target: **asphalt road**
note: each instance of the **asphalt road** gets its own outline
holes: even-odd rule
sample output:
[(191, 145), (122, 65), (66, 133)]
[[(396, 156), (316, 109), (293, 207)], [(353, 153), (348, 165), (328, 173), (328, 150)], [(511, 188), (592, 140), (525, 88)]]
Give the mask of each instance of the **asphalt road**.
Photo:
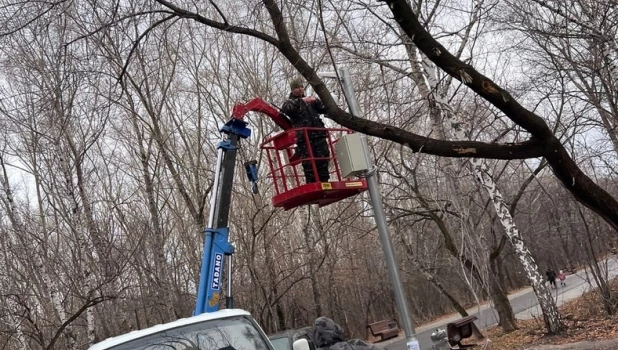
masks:
[[(552, 293), (557, 301), (558, 305), (579, 296), (585, 291), (591, 288), (587, 280), (588, 277), (585, 271), (581, 270), (572, 275), (567, 276), (565, 287), (552, 288)], [(535, 295), (530, 287), (509, 297), (514, 312), (518, 319), (525, 319), (542, 315)], [(428, 350), (432, 349), (430, 335), (436, 328), (445, 329), (446, 324), (461, 316), (455, 315), (446, 319), (427, 325), (417, 327), (417, 338), (420, 344), (421, 350)], [(474, 315), (479, 318), (475, 322), (480, 329), (497, 325), (498, 320), (497, 315), (493, 307), (486, 305), (468, 311), (470, 315)], [(388, 350), (407, 350), (405, 339), (401, 339), (382, 346)], [(615, 258), (608, 259), (608, 268), (610, 279), (618, 275), (618, 263)]]

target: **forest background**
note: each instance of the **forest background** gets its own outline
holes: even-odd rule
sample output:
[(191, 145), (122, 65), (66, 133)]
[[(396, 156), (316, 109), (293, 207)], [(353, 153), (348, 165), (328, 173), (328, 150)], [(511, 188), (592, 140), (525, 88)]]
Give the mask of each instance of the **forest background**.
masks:
[[(540, 276), (548, 266), (556, 270), (590, 266), (607, 314), (616, 312), (601, 257), (618, 245), (617, 159), (618, 83), (617, 7), (613, 0), (571, 2), (526, 0), (342, 1), (259, 1), (59, 0), (50, 2), (2, 2), (0, 28), (0, 169), (0, 343), (6, 348), (77, 349), (114, 335), (191, 315), (193, 311), (220, 126), (230, 118), (234, 104), (259, 96), (279, 107), (289, 92), (288, 81), (301, 74), (327, 106), (330, 126), (342, 125), (368, 135), (413, 320), (420, 322), (488, 299), (495, 305), (506, 332), (518, 327), (505, 295), (510, 291), (532, 284), (542, 303), (547, 331), (560, 332), (561, 322)], [(354, 335), (365, 335), (367, 323), (398, 316), (366, 193), (324, 208), (274, 209), (271, 204), (272, 184), (265, 176), (266, 160), (258, 144), (277, 129), (271, 121), (256, 115), (248, 117), (254, 135), (242, 143), (238, 164), (257, 158), (261, 170), (260, 193), (254, 196), (239, 167), (233, 191), (230, 231), (235, 246), (233, 282), (236, 305), (250, 311), (267, 332), (308, 325), (317, 315), (330, 315)], [(343, 68), (351, 70), (363, 118), (345, 113), (346, 102), (336, 81), (320, 79), (318, 73)]]

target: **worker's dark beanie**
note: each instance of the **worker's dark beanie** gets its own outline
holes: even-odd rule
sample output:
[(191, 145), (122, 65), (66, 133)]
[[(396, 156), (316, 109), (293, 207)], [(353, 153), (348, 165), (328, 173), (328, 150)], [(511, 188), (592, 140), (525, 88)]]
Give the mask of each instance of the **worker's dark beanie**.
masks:
[(295, 78), (290, 81), (290, 89), (293, 90), (296, 88), (303, 87), (304, 87), (304, 84), (302, 79), (300, 78)]

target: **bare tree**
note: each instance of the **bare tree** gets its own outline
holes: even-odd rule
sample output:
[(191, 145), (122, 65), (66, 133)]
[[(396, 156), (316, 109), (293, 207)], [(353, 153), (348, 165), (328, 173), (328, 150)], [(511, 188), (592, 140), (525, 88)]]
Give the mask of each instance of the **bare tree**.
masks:
[[(560, 88), (564, 101), (550, 94), (551, 84), (535, 87), (541, 108), (534, 113), (515, 102), (531, 95), (512, 96), (496, 84), (499, 79), (516, 93), (531, 86), (515, 86), (510, 77), (489, 79), (470, 66), (485, 64), (475, 48), (482, 42), (461, 43), (486, 29), (473, 16), (495, 16), (494, 3), (474, 1), (449, 8), (443, 3), (375, 2), (246, 2), (137, 1), (130, 3), (99, 1), (8, 4), (1, 12), (6, 72), (0, 114), (13, 137), (1, 153), (8, 170), (3, 177), (3, 211), (8, 221), (0, 223), (4, 269), (16, 282), (3, 302), (9, 346), (71, 348), (71, 341), (84, 343), (190, 314), (200, 262), (201, 242), (219, 124), (228, 119), (233, 104), (259, 94), (275, 104), (285, 96), (287, 78), (301, 73), (325, 103), (332, 121), (372, 136), (373, 153), (384, 171), (379, 174), (390, 210), (388, 219), (429, 272), (454, 284), (443, 291), (466, 303), (480, 299), (506, 297), (507, 287), (518, 288), (526, 283), (516, 252), (499, 233), (501, 220), (510, 226), (516, 213), (519, 227), (509, 237), (524, 240), (541, 265), (563, 263), (562, 251), (569, 251), (574, 261), (584, 261), (586, 252), (575, 249), (587, 237), (616, 235), (587, 216), (573, 216), (567, 207), (549, 211), (541, 187), (559, 185), (544, 172), (526, 169), (544, 156), (565, 189), (615, 228), (618, 222), (614, 173), (596, 174), (595, 184), (584, 174), (597, 172), (596, 164), (612, 165), (615, 160), (587, 160), (591, 146), (574, 147), (563, 136), (587, 131), (591, 124), (605, 127), (598, 106), (604, 109), (608, 134), (612, 127), (610, 97), (598, 93), (611, 90), (609, 65), (600, 59), (575, 63), (587, 79), (579, 79), (575, 70), (543, 77), (569, 80), (568, 86), (593, 82), (585, 107)], [(232, 189), (237, 206), (231, 216), (232, 238), (237, 246), (233, 279), (237, 304), (251, 311), (271, 331), (308, 324), (319, 313), (331, 314), (355, 334), (364, 334), (366, 323), (397, 315), (388, 284), (371, 270), (384, 268), (365, 199), (344, 201), (312, 213), (311, 219), (298, 223), (299, 211), (282, 212), (266, 204), (271, 193), (265, 178), (256, 197), (241, 182)], [(446, 297), (434, 292), (437, 285), (415, 269), (405, 246), (399, 246), (401, 264), (407, 272), (403, 282), (418, 297), (409, 300), (416, 318), (424, 320), (449, 310)], [(316, 71), (331, 70), (345, 63), (359, 76), (359, 98), (366, 118), (356, 118), (343, 111), (344, 99), (335, 85), (320, 80)], [(264, 162), (257, 140), (276, 130), (267, 120), (250, 116), (255, 136), (242, 149), (240, 159)], [(23, 238), (9, 221), (7, 187), (14, 196), (14, 207), (22, 222)], [(31, 194), (12, 179), (10, 172), (20, 167), (34, 180)], [(566, 217), (591, 233), (567, 232), (561, 223)], [(452, 14), (465, 14), (447, 25), (445, 31), (436, 30)], [(485, 158), (504, 160), (535, 158), (530, 163), (477, 160)], [(498, 201), (483, 199), (479, 192), (487, 187)], [(603, 70), (603, 82), (589, 77), (595, 69)], [(420, 185), (409, 184), (415, 163)], [(476, 170), (483, 185), (466, 182)], [(613, 56), (609, 41), (603, 55), (609, 63)], [(569, 119), (557, 119), (561, 109), (571, 109)], [(27, 241), (37, 242), (35, 252), (22, 248)], [(430, 156), (471, 158), (468, 163)], [(602, 255), (608, 247), (593, 246), (591, 253)], [(555, 129), (537, 115), (547, 112)], [(601, 41), (585, 43), (589, 47), (601, 51)], [(557, 49), (568, 45), (550, 36)], [(468, 172), (461, 165), (471, 163), (478, 167)], [(502, 218), (489, 214), (494, 204)], [(504, 302), (504, 318), (508, 321), (508, 302)], [(112, 297), (114, 302), (94, 305)], [(528, 180), (529, 190), (519, 189)]]

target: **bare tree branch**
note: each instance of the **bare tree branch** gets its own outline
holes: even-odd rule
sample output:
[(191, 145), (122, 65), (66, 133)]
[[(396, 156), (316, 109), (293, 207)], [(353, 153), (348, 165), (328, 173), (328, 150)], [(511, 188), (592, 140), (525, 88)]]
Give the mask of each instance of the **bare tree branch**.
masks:
[(543, 156), (547, 159), (555, 174), (566, 188), (574, 195), (577, 200), (600, 215), (611, 225), (618, 230), (618, 201), (588, 177), (578, 166), (561, 143), (541, 117), (526, 109), (514, 99), (508, 92), (480, 73), (471, 66), (464, 63), (449, 52), (428, 33), (419, 22), (406, 0), (384, 0), (393, 14), (395, 19), (420, 50), (424, 52), (431, 61), (450, 75), (461, 81), (483, 98), (499, 109), (514, 122), (532, 134), (532, 140), (542, 143), (545, 149)]
[(259, 31), (243, 27), (228, 24), (224, 16), (224, 23), (214, 21), (198, 14), (188, 11), (177, 6), (166, 0), (154, 0), (157, 2), (173, 11), (177, 15), (182, 18), (192, 19), (202, 24), (228, 32), (252, 36), (270, 43), (276, 47), (279, 47), (279, 42), (273, 37)]

